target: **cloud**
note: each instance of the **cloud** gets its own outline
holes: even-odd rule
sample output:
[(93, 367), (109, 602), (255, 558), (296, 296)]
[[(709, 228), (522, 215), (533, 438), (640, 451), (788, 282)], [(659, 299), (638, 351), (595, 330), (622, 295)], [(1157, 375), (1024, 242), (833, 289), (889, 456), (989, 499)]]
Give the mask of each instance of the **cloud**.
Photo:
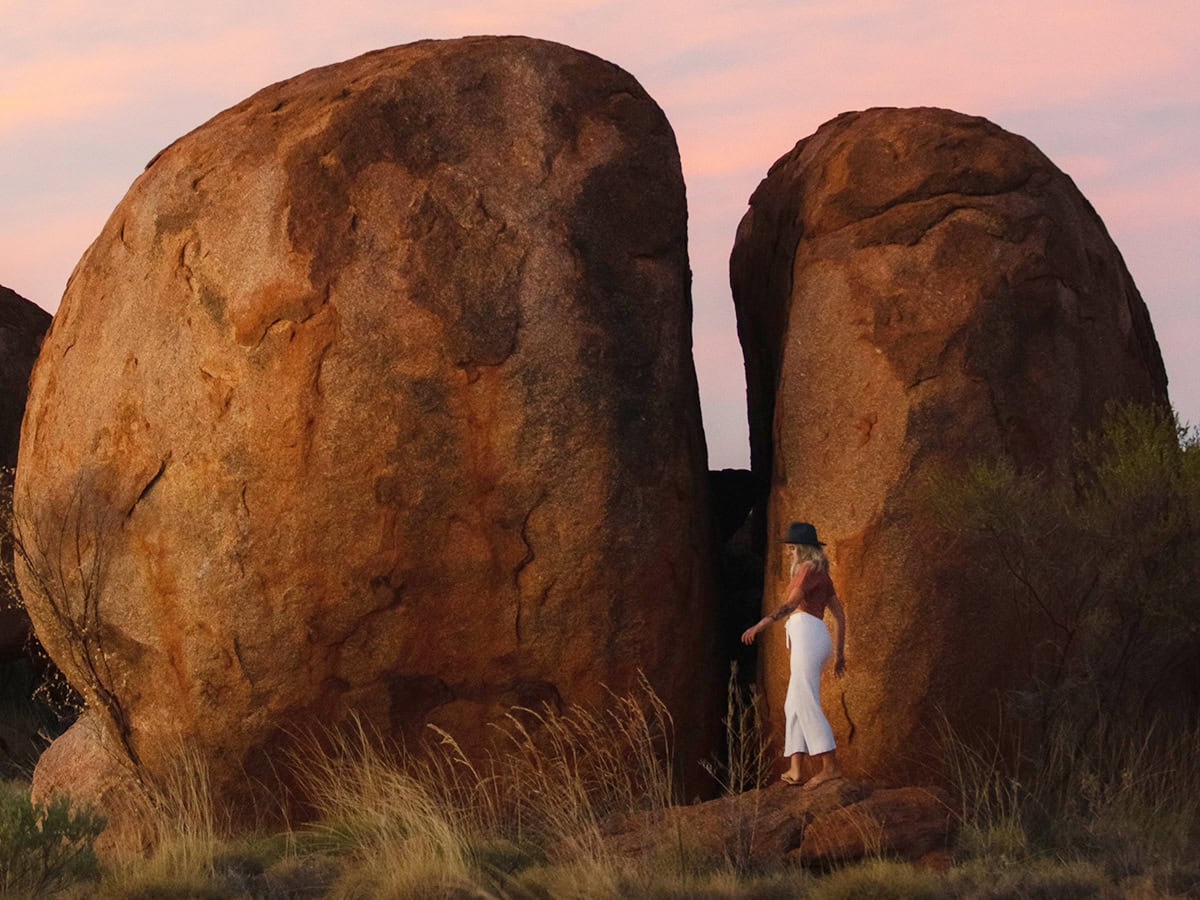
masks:
[(0, 91), (0, 138), (13, 135), (25, 129), (47, 123), (58, 123), (89, 117), (99, 110), (111, 109), (126, 99), (127, 95), (108, 84), (91, 82), (81, 79), (79, 70), (67, 65), (46, 66), (42, 63), (20, 67), (10, 67), (0, 75), (6, 88)]
[(269, 58), (263, 55), (264, 33), (255, 29), (230, 29), (205, 41), (166, 41), (147, 47), (110, 44), (95, 47), (55, 46), (44, 56), (19, 62), (10, 61), (0, 64), (0, 132), (2, 138), (50, 124), (73, 122), (81, 125), (154, 115), (159, 108), (185, 98), (225, 96), (231, 100), (257, 86), (270, 74)]
[[(1200, 208), (1200, 179), (1194, 149), (1200, 142), (1200, 109), (1193, 92), (1200, 75), (1200, 19), (1191, 0), (1011, 0), (1003, 5), (987, 0), (658, 0), (651, 9), (644, 0), (458, 0), (422, 5), (366, 0), (335, 6), (324, 0), (208, 0), (201, 4), (146, 0), (101, 5), (90, 0), (9, 1), (0, 38), (0, 193), (6, 200), (0, 227), (0, 280), (44, 303), (54, 303), (71, 268), (141, 166), (167, 142), (267, 84), (380, 46), (471, 33), (519, 33), (559, 41), (597, 54), (632, 72), (662, 106), (676, 131), (689, 192), (698, 360), (709, 426), (743, 404), (726, 269), (733, 233), (751, 192), (776, 158), (841, 111), (879, 105), (941, 105), (984, 116), (1031, 139), (1075, 179), (1106, 221), (1137, 278), (1147, 280), (1152, 313), (1164, 334), (1193, 333), (1200, 316), (1193, 302), (1200, 264), (1195, 258), (1196, 210)], [(1175, 375), (1181, 362), (1171, 361), (1174, 393), (1200, 417), (1200, 379)]]
[(7, 218), (0, 223), (0, 282), (50, 312), (57, 310), (67, 278), (84, 251), (101, 230), (107, 214), (98, 216), (94, 210), (66, 209), (45, 212), (31, 220), (12, 220)]

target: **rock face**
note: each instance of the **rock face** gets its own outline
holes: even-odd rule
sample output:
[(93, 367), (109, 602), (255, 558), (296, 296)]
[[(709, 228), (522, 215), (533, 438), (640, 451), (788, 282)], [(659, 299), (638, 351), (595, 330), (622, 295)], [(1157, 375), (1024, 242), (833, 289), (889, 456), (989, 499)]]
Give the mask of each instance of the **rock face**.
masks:
[[(1146, 308), (1103, 224), (1072, 182), (1029, 142), (980, 119), (936, 109), (874, 109), (833, 119), (776, 163), (752, 197), (731, 257), (731, 279), (747, 369), (753, 469), (771, 481), (765, 608), (777, 605), (787, 577), (778, 539), (790, 519), (812, 520), (829, 546), (835, 582), (849, 615), (846, 680), (823, 683), (823, 702), (850, 768), (880, 777), (929, 771), (940, 712), (959, 728), (982, 727), (996, 720), (995, 692), (1010, 685), (1030, 640), (1011, 610), (990, 608), (962, 590), (959, 576), (972, 557), (944, 540), (921, 497), (925, 477), (940, 467), (1002, 455), (1020, 466), (1051, 468), (1068, 456), (1075, 431), (1098, 426), (1108, 400), (1165, 401), (1166, 377)], [(765, 641), (763, 676), (770, 710), (781, 710), (789, 665), (780, 628)]]
[(243, 770), (258, 776), (283, 727), (337, 721), (353, 708), (390, 735), (419, 736), (430, 721), (478, 748), (491, 722), (515, 704), (596, 703), (633, 686), (641, 669), (674, 712), (685, 755), (700, 756), (719, 718), (712, 686), (695, 678), (697, 660), (712, 655), (712, 586), (704, 446), (692, 359), (684, 187), (673, 133), (659, 108), (629, 74), (591, 55), (527, 38), (473, 38), (384, 49), (276, 84), (221, 114), (161, 152), (133, 185), (77, 268), (34, 374), (17, 487), (17, 509), (51, 574), (80, 532), (90, 587), (75, 576), (38, 591), (38, 572), (22, 573), (37, 629), (52, 656), (110, 720), (119, 744), (151, 774), (163, 771), (179, 738), (204, 756), (221, 788)]
[[(10, 289), (0, 284), (0, 466), (10, 469), (16, 465), (21, 423), (25, 406), (30, 374), (51, 318), (48, 313)], [(4, 585), (0, 585), (0, 660), (22, 655), (29, 632), (29, 621), (24, 611), (11, 605), (14, 598), (9, 596)], [(8, 572), (13, 552), (8, 537), (8, 523), (4, 521), (0, 544), (0, 563)], [(7, 475), (0, 475), (0, 490), (7, 491), (12, 488)]]
[(643, 817), (612, 825), (605, 839), (606, 848), (616, 856), (648, 859), (667, 842), (683, 841), (688, 849), (712, 858), (730, 858), (741, 866), (768, 868), (787, 861), (812, 868), (825, 868), (882, 854), (916, 862), (947, 849), (957, 824), (947, 796), (940, 789), (913, 787), (882, 789), (868, 783), (832, 782), (811, 791), (781, 784), (690, 806), (674, 807), (666, 811), (667, 822), (657, 817)]

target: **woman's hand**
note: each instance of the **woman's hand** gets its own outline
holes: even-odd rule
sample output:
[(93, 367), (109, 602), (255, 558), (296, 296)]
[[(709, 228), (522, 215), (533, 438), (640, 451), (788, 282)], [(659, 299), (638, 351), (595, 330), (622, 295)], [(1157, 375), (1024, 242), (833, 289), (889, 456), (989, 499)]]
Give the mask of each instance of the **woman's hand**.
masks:
[(845, 673), (845, 661), (844, 656), (839, 655), (835, 661), (834, 672), (835, 677), (842, 678)]
[(756, 636), (760, 629), (760, 625), (757, 624), (747, 629), (742, 635), (741, 638), (742, 643), (749, 645), (754, 643)]

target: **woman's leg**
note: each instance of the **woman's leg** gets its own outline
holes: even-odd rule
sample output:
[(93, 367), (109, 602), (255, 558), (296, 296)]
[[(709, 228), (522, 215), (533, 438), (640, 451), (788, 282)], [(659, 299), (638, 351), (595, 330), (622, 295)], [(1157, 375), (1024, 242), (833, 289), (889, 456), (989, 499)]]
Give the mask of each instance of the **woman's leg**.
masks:
[(805, 783), (803, 787), (810, 788), (841, 776), (832, 729), (821, 708), (819, 690), (821, 671), (832, 650), (830, 636), (822, 621), (806, 614), (798, 614), (788, 620), (787, 631), (790, 647), (790, 674), (785, 707), (785, 754), (789, 759), (789, 767), (784, 780), (795, 783), (802, 777), (800, 756), (807, 754), (822, 761), (820, 771)]
[(804, 613), (797, 613), (788, 620), (787, 631), (791, 646), (788, 692), (785, 701), (785, 755), (790, 756), (791, 774), (799, 773), (799, 760), (792, 755), (801, 752), (815, 757), (826, 756), (836, 748), (833, 732), (820, 704), (820, 680), (822, 668), (832, 649), (829, 633), (821, 620)]
[(797, 752), (789, 755), (789, 767), (786, 773), (792, 781), (798, 782), (802, 776), (801, 764), (802, 758), (805, 754)]
[(833, 780), (841, 777), (841, 771), (836, 754), (836, 750), (832, 750), (815, 756), (821, 760), (821, 770), (806, 782), (802, 787), (811, 789), (827, 781)]

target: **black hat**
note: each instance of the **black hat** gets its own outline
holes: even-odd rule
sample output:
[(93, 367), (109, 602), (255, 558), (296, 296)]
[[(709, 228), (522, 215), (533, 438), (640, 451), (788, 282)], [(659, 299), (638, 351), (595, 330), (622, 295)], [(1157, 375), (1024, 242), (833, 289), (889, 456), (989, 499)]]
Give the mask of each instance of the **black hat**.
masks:
[(815, 526), (806, 522), (791, 522), (786, 535), (781, 542), (791, 544), (809, 545), (823, 547), (824, 543), (818, 540)]

